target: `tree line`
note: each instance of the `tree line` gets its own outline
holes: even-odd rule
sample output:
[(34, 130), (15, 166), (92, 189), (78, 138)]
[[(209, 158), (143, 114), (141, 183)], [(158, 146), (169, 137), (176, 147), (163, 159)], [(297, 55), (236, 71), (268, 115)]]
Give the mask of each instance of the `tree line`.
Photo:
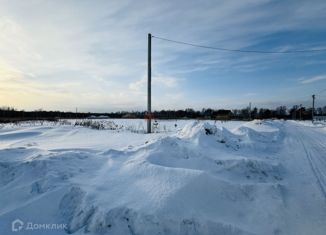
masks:
[[(295, 106), (288, 108), (285, 106), (280, 106), (275, 109), (260, 108), (255, 107), (251, 109), (247, 108), (239, 109), (217, 109), (205, 108), (201, 110), (196, 110), (189, 108), (182, 110), (166, 110), (154, 111), (151, 116), (153, 119), (204, 119), (227, 120), (240, 120), (263, 119), (277, 118), (278, 119), (290, 119), (307, 120), (312, 118), (312, 109), (301, 106)], [(72, 119), (101, 118), (143, 118), (147, 115), (145, 111), (125, 111), (101, 113), (81, 112), (73, 112), (51, 111), (40, 110), (30, 111), (19, 110), (9, 107), (0, 107), (0, 122), (8, 122), (26, 120), (45, 120)], [(322, 107), (319, 107), (314, 110), (314, 115), (319, 116), (326, 115), (326, 106)]]

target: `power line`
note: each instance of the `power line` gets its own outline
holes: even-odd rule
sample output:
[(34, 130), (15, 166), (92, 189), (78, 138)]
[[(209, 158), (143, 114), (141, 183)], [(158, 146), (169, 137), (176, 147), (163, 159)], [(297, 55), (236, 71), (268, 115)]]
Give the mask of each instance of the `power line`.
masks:
[(326, 48), (324, 49), (318, 49), (302, 50), (298, 50), (278, 51), (271, 51), (251, 50), (231, 49), (228, 48), (216, 47), (202, 45), (191, 43), (180, 41), (170, 39), (154, 36), (152, 34), (152, 37), (157, 39), (174, 43), (179, 44), (188, 45), (190, 46), (202, 48), (215, 50), (232, 52), (249, 53), (271, 54), (282, 54), (301, 53), (309, 53), (322, 52), (326, 52)]

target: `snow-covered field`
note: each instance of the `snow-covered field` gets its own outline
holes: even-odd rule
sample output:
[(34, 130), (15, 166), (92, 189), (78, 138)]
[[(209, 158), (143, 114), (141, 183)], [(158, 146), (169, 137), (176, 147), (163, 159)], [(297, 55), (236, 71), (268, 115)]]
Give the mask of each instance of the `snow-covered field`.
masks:
[[(149, 134), (140, 133), (146, 125), (143, 120), (103, 120), (104, 123), (112, 121), (120, 127), (115, 130), (96, 130), (80, 126), (66, 125), (55, 125), (51, 123), (26, 123), (19, 125), (2, 125), (0, 129), (0, 234), (147, 234), (307, 234), (318, 235), (326, 234), (326, 128), (322, 125), (312, 125), (307, 122), (281, 121), (226, 122), (200, 121), (159, 121), (157, 133)], [(18, 232), (12, 231), (12, 222), (17, 219), (21, 220), (14, 225)]]

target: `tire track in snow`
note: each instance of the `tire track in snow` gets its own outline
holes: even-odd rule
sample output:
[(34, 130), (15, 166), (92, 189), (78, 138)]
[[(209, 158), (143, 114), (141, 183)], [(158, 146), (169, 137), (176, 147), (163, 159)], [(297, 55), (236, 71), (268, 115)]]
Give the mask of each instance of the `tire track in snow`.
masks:
[[(323, 165), (324, 169), (326, 169), (326, 158), (321, 155), (319, 155), (317, 154), (319, 160), (322, 165)], [(323, 149), (323, 152), (326, 153), (326, 148), (323, 144), (318, 141), (317, 141), (314, 143), (320, 147), (320, 149)], [(326, 177), (326, 172), (325, 170), (323, 175)]]
[[(317, 158), (319, 158), (317, 153), (317, 157), (316, 156), (316, 154), (312, 154), (310, 150), (307, 147), (304, 140), (302, 132), (297, 127), (298, 139), (302, 145), (305, 152), (306, 157), (313, 172), (317, 180), (317, 182), (323, 195), (324, 195), (325, 201), (326, 203), (326, 182), (325, 171), (323, 174), (323, 170), (322, 170), (317, 166), (320, 165), (316, 162), (316, 158)], [(319, 150), (322, 146), (322, 149), (326, 147), (320, 143), (317, 144), (320, 146), (315, 146), (317, 145), (316, 143), (318, 142), (308, 141), (309, 143), (310, 148), (315, 147), (319, 148)], [(307, 140), (307, 138), (304, 139)]]
[[(326, 149), (325, 140), (320, 141), (322, 139), (318, 138), (321, 136), (316, 136), (316, 134), (314, 135), (312, 130), (308, 130), (307, 129), (306, 134), (309, 138), (310, 142), (308, 141), (309, 142), (309, 146), (311, 146), (310, 150), (308, 150), (310, 154), (310, 156), (313, 155), (316, 163), (318, 163), (317, 166), (319, 170), (323, 167), (321, 171), (320, 171), (324, 178), (323, 182), (326, 182), (326, 158), (325, 156), (319, 153), (326, 153)], [(308, 134), (310, 131), (310, 135)], [(318, 158), (318, 162), (317, 160)]]

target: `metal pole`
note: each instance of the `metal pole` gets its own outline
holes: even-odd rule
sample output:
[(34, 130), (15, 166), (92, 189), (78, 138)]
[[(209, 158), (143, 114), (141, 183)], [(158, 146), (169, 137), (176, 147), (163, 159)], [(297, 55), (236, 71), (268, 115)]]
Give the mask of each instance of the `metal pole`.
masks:
[(314, 122), (314, 113), (315, 99), (315, 95), (312, 95), (313, 102), (312, 103), (312, 122)]
[(148, 95), (147, 106), (148, 117), (147, 124), (147, 133), (151, 133), (151, 41), (152, 37), (150, 33), (148, 35), (148, 87), (147, 91)]

